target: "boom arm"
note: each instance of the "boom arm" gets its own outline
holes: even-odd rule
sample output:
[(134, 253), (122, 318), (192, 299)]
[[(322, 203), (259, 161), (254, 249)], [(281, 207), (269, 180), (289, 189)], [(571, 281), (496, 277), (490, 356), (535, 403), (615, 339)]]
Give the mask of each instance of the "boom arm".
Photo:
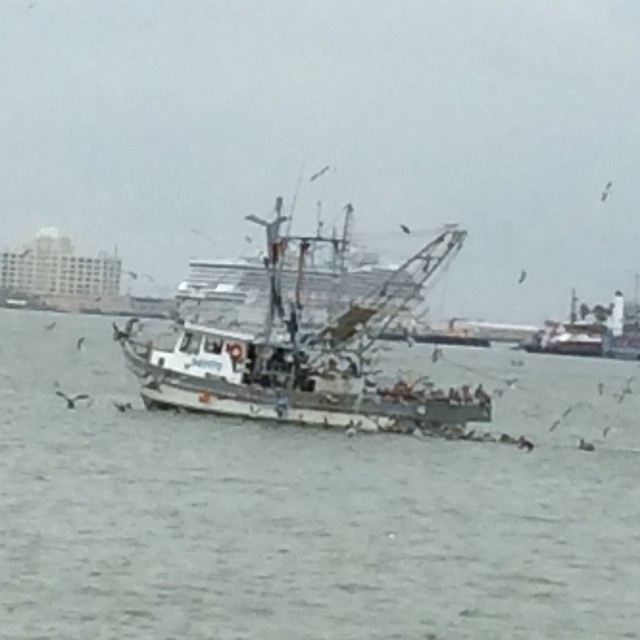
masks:
[[(361, 355), (375, 343), (379, 334), (389, 326), (401, 311), (410, 310), (419, 304), (419, 295), (427, 283), (445, 264), (453, 259), (462, 247), (468, 233), (454, 225), (447, 225), (442, 232), (410, 257), (384, 281), (369, 292), (362, 301), (353, 306), (332, 323), (317, 334), (315, 340), (324, 341), (328, 339), (334, 351), (344, 350), (357, 337), (362, 337), (358, 351)], [(408, 276), (414, 281), (408, 293), (399, 297), (398, 293), (393, 291), (394, 285), (407, 281)], [(367, 330), (378, 321), (377, 329), (372, 332)]]

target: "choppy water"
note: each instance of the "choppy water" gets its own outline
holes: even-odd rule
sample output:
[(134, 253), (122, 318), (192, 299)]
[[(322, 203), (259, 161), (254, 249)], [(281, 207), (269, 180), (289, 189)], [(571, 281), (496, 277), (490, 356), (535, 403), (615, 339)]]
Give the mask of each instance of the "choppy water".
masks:
[[(516, 355), (525, 366), (512, 367), (513, 352), (506, 349), (481, 350), (445, 348), (445, 361), (432, 365), (429, 347), (400, 348), (393, 354), (394, 367), (429, 372), (444, 383), (484, 381), (488, 388), (504, 387), (503, 379), (518, 377), (517, 386), (495, 401), (495, 430), (527, 435), (538, 445), (531, 455), (507, 446), (425, 440), (396, 436), (365, 436), (349, 439), (339, 434), (218, 421), (200, 417), (151, 414), (142, 410), (111, 339), (109, 319), (5, 311), (0, 314), (0, 406), (0, 638), (135, 638), (369, 640), (537, 638), (640, 638), (640, 426), (640, 368), (632, 363)], [(95, 405), (72, 412), (52, 393), (56, 380), (65, 391), (92, 393)], [(553, 434), (548, 427), (566, 406), (579, 400), (593, 403), (576, 409)], [(619, 403), (611, 396), (634, 374), (633, 393)], [(120, 415), (111, 404), (114, 399), (135, 401), (136, 411)], [(580, 435), (596, 443), (594, 454), (575, 450)], [(86, 350), (76, 351), (75, 341), (86, 335)], [(42, 327), (54, 318), (58, 324), (50, 334)], [(597, 382), (605, 383), (605, 395), (598, 396)], [(604, 440), (604, 426), (614, 427)]]

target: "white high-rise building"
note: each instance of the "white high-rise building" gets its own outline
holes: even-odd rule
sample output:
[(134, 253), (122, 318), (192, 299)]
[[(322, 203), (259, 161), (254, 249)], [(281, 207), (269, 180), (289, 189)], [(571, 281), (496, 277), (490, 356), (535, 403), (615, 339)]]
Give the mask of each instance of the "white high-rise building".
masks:
[(97, 257), (84, 257), (76, 256), (70, 239), (54, 228), (45, 228), (38, 232), (33, 243), (19, 252), (11, 252), (7, 251), (0, 253), (0, 288), (8, 291), (41, 296), (102, 297), (119, 296), (122, 265), (119, 256), (100, 252)]

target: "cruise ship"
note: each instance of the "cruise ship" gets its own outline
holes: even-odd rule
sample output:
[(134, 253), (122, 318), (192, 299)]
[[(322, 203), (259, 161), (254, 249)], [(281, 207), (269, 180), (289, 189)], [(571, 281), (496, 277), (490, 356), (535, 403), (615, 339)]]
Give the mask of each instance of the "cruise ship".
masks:
[[(197, 317), (201, 321), (212, 321), (221, 317), (227, 320), (250, 325), (262, 322), (269, 299), (268, 275), (261, 257), (247, 257), (234, 260), (190, 260), (187, 278), (178, 286), (177, 299), (179, 314), (182, 319)], [(366, 297), (396, 269), (397, 265), (381, 265), (377, 255), (363, 252), (353, 252), (341, 270), (331, 259), (313, 262), (305, 269), (303, 286), (300, 297), (305, 311), (305, 325), (322, 324), (349, 305)], [(291, 261), (286, 261), (282, 269), (282, 288), (286, 291), (295, 291), (299, 268)], [(392, 292), (401, 300), (411, 295), (415, 286), (413, 280), (408, 276), (394, 283)]]

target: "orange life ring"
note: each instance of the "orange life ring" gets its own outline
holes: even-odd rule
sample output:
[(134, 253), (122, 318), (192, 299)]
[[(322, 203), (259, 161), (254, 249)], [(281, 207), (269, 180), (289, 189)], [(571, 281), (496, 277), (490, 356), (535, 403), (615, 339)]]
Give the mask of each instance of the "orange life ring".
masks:
[(211, 395), (209, 392), (205, 391), (200, 391), (198, 395), (198, 399), (200, 403), (207, 403), (210, 401)]
[(229, 355), (232, 361), (237, 362), (242, 358), (243, 354), (243, 349), (241, 344), (237, 343), (228, 343), (226, 347), (227, 352)]

